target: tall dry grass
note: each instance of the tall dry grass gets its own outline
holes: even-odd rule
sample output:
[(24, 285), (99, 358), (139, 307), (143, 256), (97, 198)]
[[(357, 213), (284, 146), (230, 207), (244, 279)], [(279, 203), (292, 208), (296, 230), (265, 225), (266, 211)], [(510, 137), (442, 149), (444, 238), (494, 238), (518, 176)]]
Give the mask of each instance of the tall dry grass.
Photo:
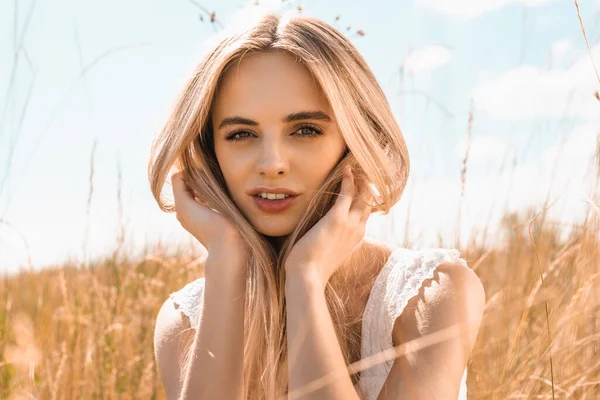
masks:
[[(200, 246), (182, 247), (175, 252), (159, 244), (145, 250), (140, 258), (126, 254), (123, 245), (126, 227), (121, 225), (113, 255), (102, 260), (69, 262), (37, 272), (23, 270), (17, 275), (0, 279), (0, 399), (165, 399), (154, 360), (153, 347), (153, 329), (158, 310), (169, 294), (202, 275), (204, 255)], [(553, 205), (543, 204), (538, 208), (505, 214), (499, 231), (478, 236), (474, 233), (468, 243), (455, 245), (484, 284), (486, 295), (486, 309), (475, 348), (468, 366), (468, 397), (478, 399), (549, 398), (596, 399), (600, 397), (600, 187), (597, 182), (588, 203), (588, 212), (584, 221), (570, 226), (568, 236), (560, 235), (566, 227), (546, 218), (546, 211)], [(468, 147), (461, 168), (461, 194), (468, 182)], [(600, 136), (599, 132), (596, 153), (596, 179), (600, 183)], [(91, 152), (90, 197), (93, 192), (94, 151)], [(495, 238), (493, 249), (487, 245), (490, 236)], [(120, 182), (117, 197), (122, 211)], [(474, 117), (469, 113), (469, 127)]]
[[(156, 314), (168, 294), (203, 274), (203, 254), (196, 248), (181, 249), (176, 255), (167, 256), (167, 248), (159, 244), (146, 250), (142, 258), (125, 255), (122, 250), (124, 232), (122, 228), (115, 251), (111, 257), (93, 262), (70, 262), (37, 272), (24, 270), (14, 276), (0, 279), (0, 399), (165, 399), (154, 361), (153, 346), (153, 331)], [(547, 203), (531, 209), (504, 215), (501, 232), (486, 233), (481, 243), (474, 238), (465, 244), (457, 243), (462, 255), (484, 283), (487, 298), (484, 317), (475, 348), (468, 366), (468, 397), (477, 399), (544, 398), (600, 399), (600, 194), (596, 185), (584, 222), (569, 227), (571, 233), (565, 238), (561, 237), (562, 226), (546, 218)], [(466, 181), (468, 155), (467, 148), (461, 172), (461, 203)], [(485, 238), (492, 234), (502, 246), (490, 249)], [(597, 177), (600, 182), (600, 134), (596, 153)], [(89, 204), (93, 191), (93, 156), (92, 152)], [(469, 138), (473, 116), (469, 114)], [(588, 47), (584, 27), (580, 25)]]
[(80, 268), (73, 263), (37, 272), (23, 272), (0, 282), (0, 398), (5, 399), (141, 399), (164, 398), (156, 372), (153, 353), (153, 325), (159, 307), (171, 291), (195, 278), (203, 270), (194, 257), (182, 254), (174, 257), (165, 257), (166, 248), (156, 247), (147, 257), (134, 261), (121, 256), (93, 263), (90, 268)]
[[(122, 249), (123, 226), (112, 257), (86, 264), (73, 262), (36, 272), (22, 270), (19, 274), (0, 280), (0, 399), (164, 399), (165, 395), (158, 377), (153, 354), (153, 327), (158, 310), (169, 293), (202, 275), (204, 254), (196, 247), (183, 248), (167, 257), (168, 249), (160, 244), (146, 250), (141, 258), (129, 256)], [(487, 298), (485, 314), (468, 369), (468, 389), (470, 398), (483, 399), (534, 398), (600, 399), (600, 193), (597, 185), (589, 202), (589, 211), (583, 223), (572, 225), (569, 236), (561, 238), (562, 226), (546, 218), (544, 211), (548, 206), (505, 215), (499, 232), (492, 232), (500, 248), (489, 248), (474, 238), (460, 248), (461, 254), (483, 282)], [(597, 152), (597, 176), (600, 182), (600, 134)], [(465, 185), (467, 172), (465, 155), (461, 185)]]
[[(203, 274), (201, 255), (190, 251), (167, 257), (165, 248), (158, 246), (137, 261), (120, 255), (96, 262), (89, 268), (82, 268), (75, 263), (37, 272), (24, 272), (0, 281), (0, 399), (164, 399), (153, 356), (153, 326), (158, 309), (169, 293)], [(468, 387), (471, 398), (551, 398), (553, 381), (556, 398), (593, 399), (600, 397), (600, 213), (591, 213), (585, 224), (576, 225), (568, 238), (561, 240), (557, 226), (539, 216), (532, 224), (533, 215), (509, 214), (504, 219), (502, 234), (506, 243), (502, 250), (488, 250), (473, 243), (460, 251), (481, 279), (486, 289), (487, 303), (482, 325), (469, 367)]]

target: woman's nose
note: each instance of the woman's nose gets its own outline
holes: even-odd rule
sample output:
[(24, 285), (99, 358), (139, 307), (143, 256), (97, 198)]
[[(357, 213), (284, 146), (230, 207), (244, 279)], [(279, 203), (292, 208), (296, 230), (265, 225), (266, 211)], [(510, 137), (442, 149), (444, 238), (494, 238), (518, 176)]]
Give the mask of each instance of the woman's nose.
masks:
[(289, 161), (285, 153), (282, 143), (276, 139), (265, 139), (262, 144), (260, 151), (260, 154), (258, 162), (258, 169), (260, 174), (270, 177), (273, 177), (287, 173), (289, 169)]

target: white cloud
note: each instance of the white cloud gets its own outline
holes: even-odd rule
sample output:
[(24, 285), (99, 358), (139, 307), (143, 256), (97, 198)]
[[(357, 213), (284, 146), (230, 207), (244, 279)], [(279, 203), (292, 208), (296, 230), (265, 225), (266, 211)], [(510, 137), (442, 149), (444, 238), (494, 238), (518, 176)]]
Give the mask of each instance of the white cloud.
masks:
[[(566, 69), (544, 70), (535, 66), (524, 66), (509, 70), (505, 72), (494, 80), (481, 84), (472, 91), (471, 95), (478, 109), (489, 112), (491, 116), (516, 120), (540, 117), (550, 117), (573, 116), (585, 118), (597, 118), (600, 114), (600, 102), (594, 96), (594, 91), (600, 89), (588, 52), (584, 52), (570, 68)], [(600, 63), (600, 46), (596, 46), (592, 51), (596, 63)], [(563, 43), (559, 48), (566, 48)]]
[[(474, 237), (476, 232), (488, 232), (487, 240), (489, 245), (502, 245), (499, 235), (501, 218), (508, 211), (523, 211), (531, 207), (540, 212), (549, 193), (551, 208), (547, 211), (548, 219), (562, 224), (562, 233), (568, 235), (572, 222), (582, 220), (589, 206), (586, 202), (595, 181), (594, 170), (590, 168), (596, 146), (596, 136), (600, 130), (600, 124), (586, 123), (574, 127), (567, 133), (565, 141), (539, 150), (539, 157), (535, 157), (499, 172), (487, 173), (480, 171), (470, 163), (466, 179), (465, 196), (462, 203), (461, 226), (460, 235), (463, 244)], [(425, 247), (437, 245), (442, 237), (445, 246), (450, 246), (455, 242), (461, 185), (460, 178), (450, 179), (446, 177), (423, 180), (415, 179), (420, 165), (416, 162), (408, 186), (401, 201), (394, 208), (391, 216), (374, 215), (367, 228), (370, 236), (391, 242), (404, 240), (407, 219), (409, 219), (407, 233), (411, 247)], [(487, 135), (477, 138), (472, 142), (473, 153), (497, 155), (508, 145), (508, 141)], [(456, 155), (457, 160), (463, 156), (464, 149), (460, 149), (461, 153)]]
[(564, 60), (573, 46), (569, 39), (563, 39), (556, 42), (551, 46), (550, 51), (553, 62), (560, 62)]
[(416, 3), (432, 11), (444, 14), (452, 15), (465, 18), (473, 18), (485, 13), (499, 9), (510, 4), (515, 4), (533, 7), (556, 0), (418, 0)]
[(548, 166), (553, 166), (555, 163), (559, 168), (561, 172), (557, 172), (558, 180), (565, 185), (571, 181), (577, 181), (584, 178), (589, 173), (594, 171), (589, 168), (593, 162), (598, 138), (600, 134), (600, 124), (589, 123), (580, 125), (571, 130), (566, 136), (557, 143), (545, 149), (542, 156), (542, 162)]
[(452, 57), (452, 51), (447, 47), (440, 44), (433, 44), (414, 51), (409, 54), (404, 61), (404, 67), (407, 73), (418, 74), (430, 72), (448, 63)]
[[(469, 160), (486, 160), (492, 158), (499, 158), (505, 154), (509, 149), (509, 141), (496, 136), (488, 135), (484, 135), (482, 136), (475, 136), (471, 141), (469, 145)], [(465, 138), (455, 145), (454, 152), (456, 156), (462, 158), (465, 154), (467, 143)]]

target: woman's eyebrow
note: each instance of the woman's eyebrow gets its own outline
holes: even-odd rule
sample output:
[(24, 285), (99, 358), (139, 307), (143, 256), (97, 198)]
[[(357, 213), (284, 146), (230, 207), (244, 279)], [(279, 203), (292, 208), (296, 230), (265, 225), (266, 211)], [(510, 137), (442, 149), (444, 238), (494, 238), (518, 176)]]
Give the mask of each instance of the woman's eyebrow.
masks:
[[(315, 110), (317, 111), (303, 111), (287, 115), (282, 121), (284, 123), (288, 123), (303, 120), (320, 120), (328, 122), (331, 122), (332, 120), (327, 114), (321, 111)], [(222, 120), (218, 127), (220, 129), (226, 126), (233, 125), (247, 125), (256, 126), (260, 124), (253, 120), (246, 118), (238, 116), (228, 117)]]
[(295, 113), (290, 114), (285, 117), (282, 122), (286, 123), (293, 122), (301, 120), (310, 120), (308, 119), (316, 120), (320, 120), (328, 122), (331, 122), (331, 118), (328, 115), (321, 111), (316, 110), (314, 111), (303, 111)]

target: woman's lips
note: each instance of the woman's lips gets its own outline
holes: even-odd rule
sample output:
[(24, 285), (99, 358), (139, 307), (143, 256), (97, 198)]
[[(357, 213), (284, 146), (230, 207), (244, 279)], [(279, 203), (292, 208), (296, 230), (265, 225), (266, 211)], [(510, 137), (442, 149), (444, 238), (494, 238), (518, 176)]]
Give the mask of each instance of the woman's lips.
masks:
[(286, 198), (279, 200), (271, 200), (265, 199), (257, 195), (252, 196), (256, 205), (261, 211), (269, 213), (276, 213), (281, 212), (285, 210), (291, 206), (295, 201), (298, 196), (290, 196)]

